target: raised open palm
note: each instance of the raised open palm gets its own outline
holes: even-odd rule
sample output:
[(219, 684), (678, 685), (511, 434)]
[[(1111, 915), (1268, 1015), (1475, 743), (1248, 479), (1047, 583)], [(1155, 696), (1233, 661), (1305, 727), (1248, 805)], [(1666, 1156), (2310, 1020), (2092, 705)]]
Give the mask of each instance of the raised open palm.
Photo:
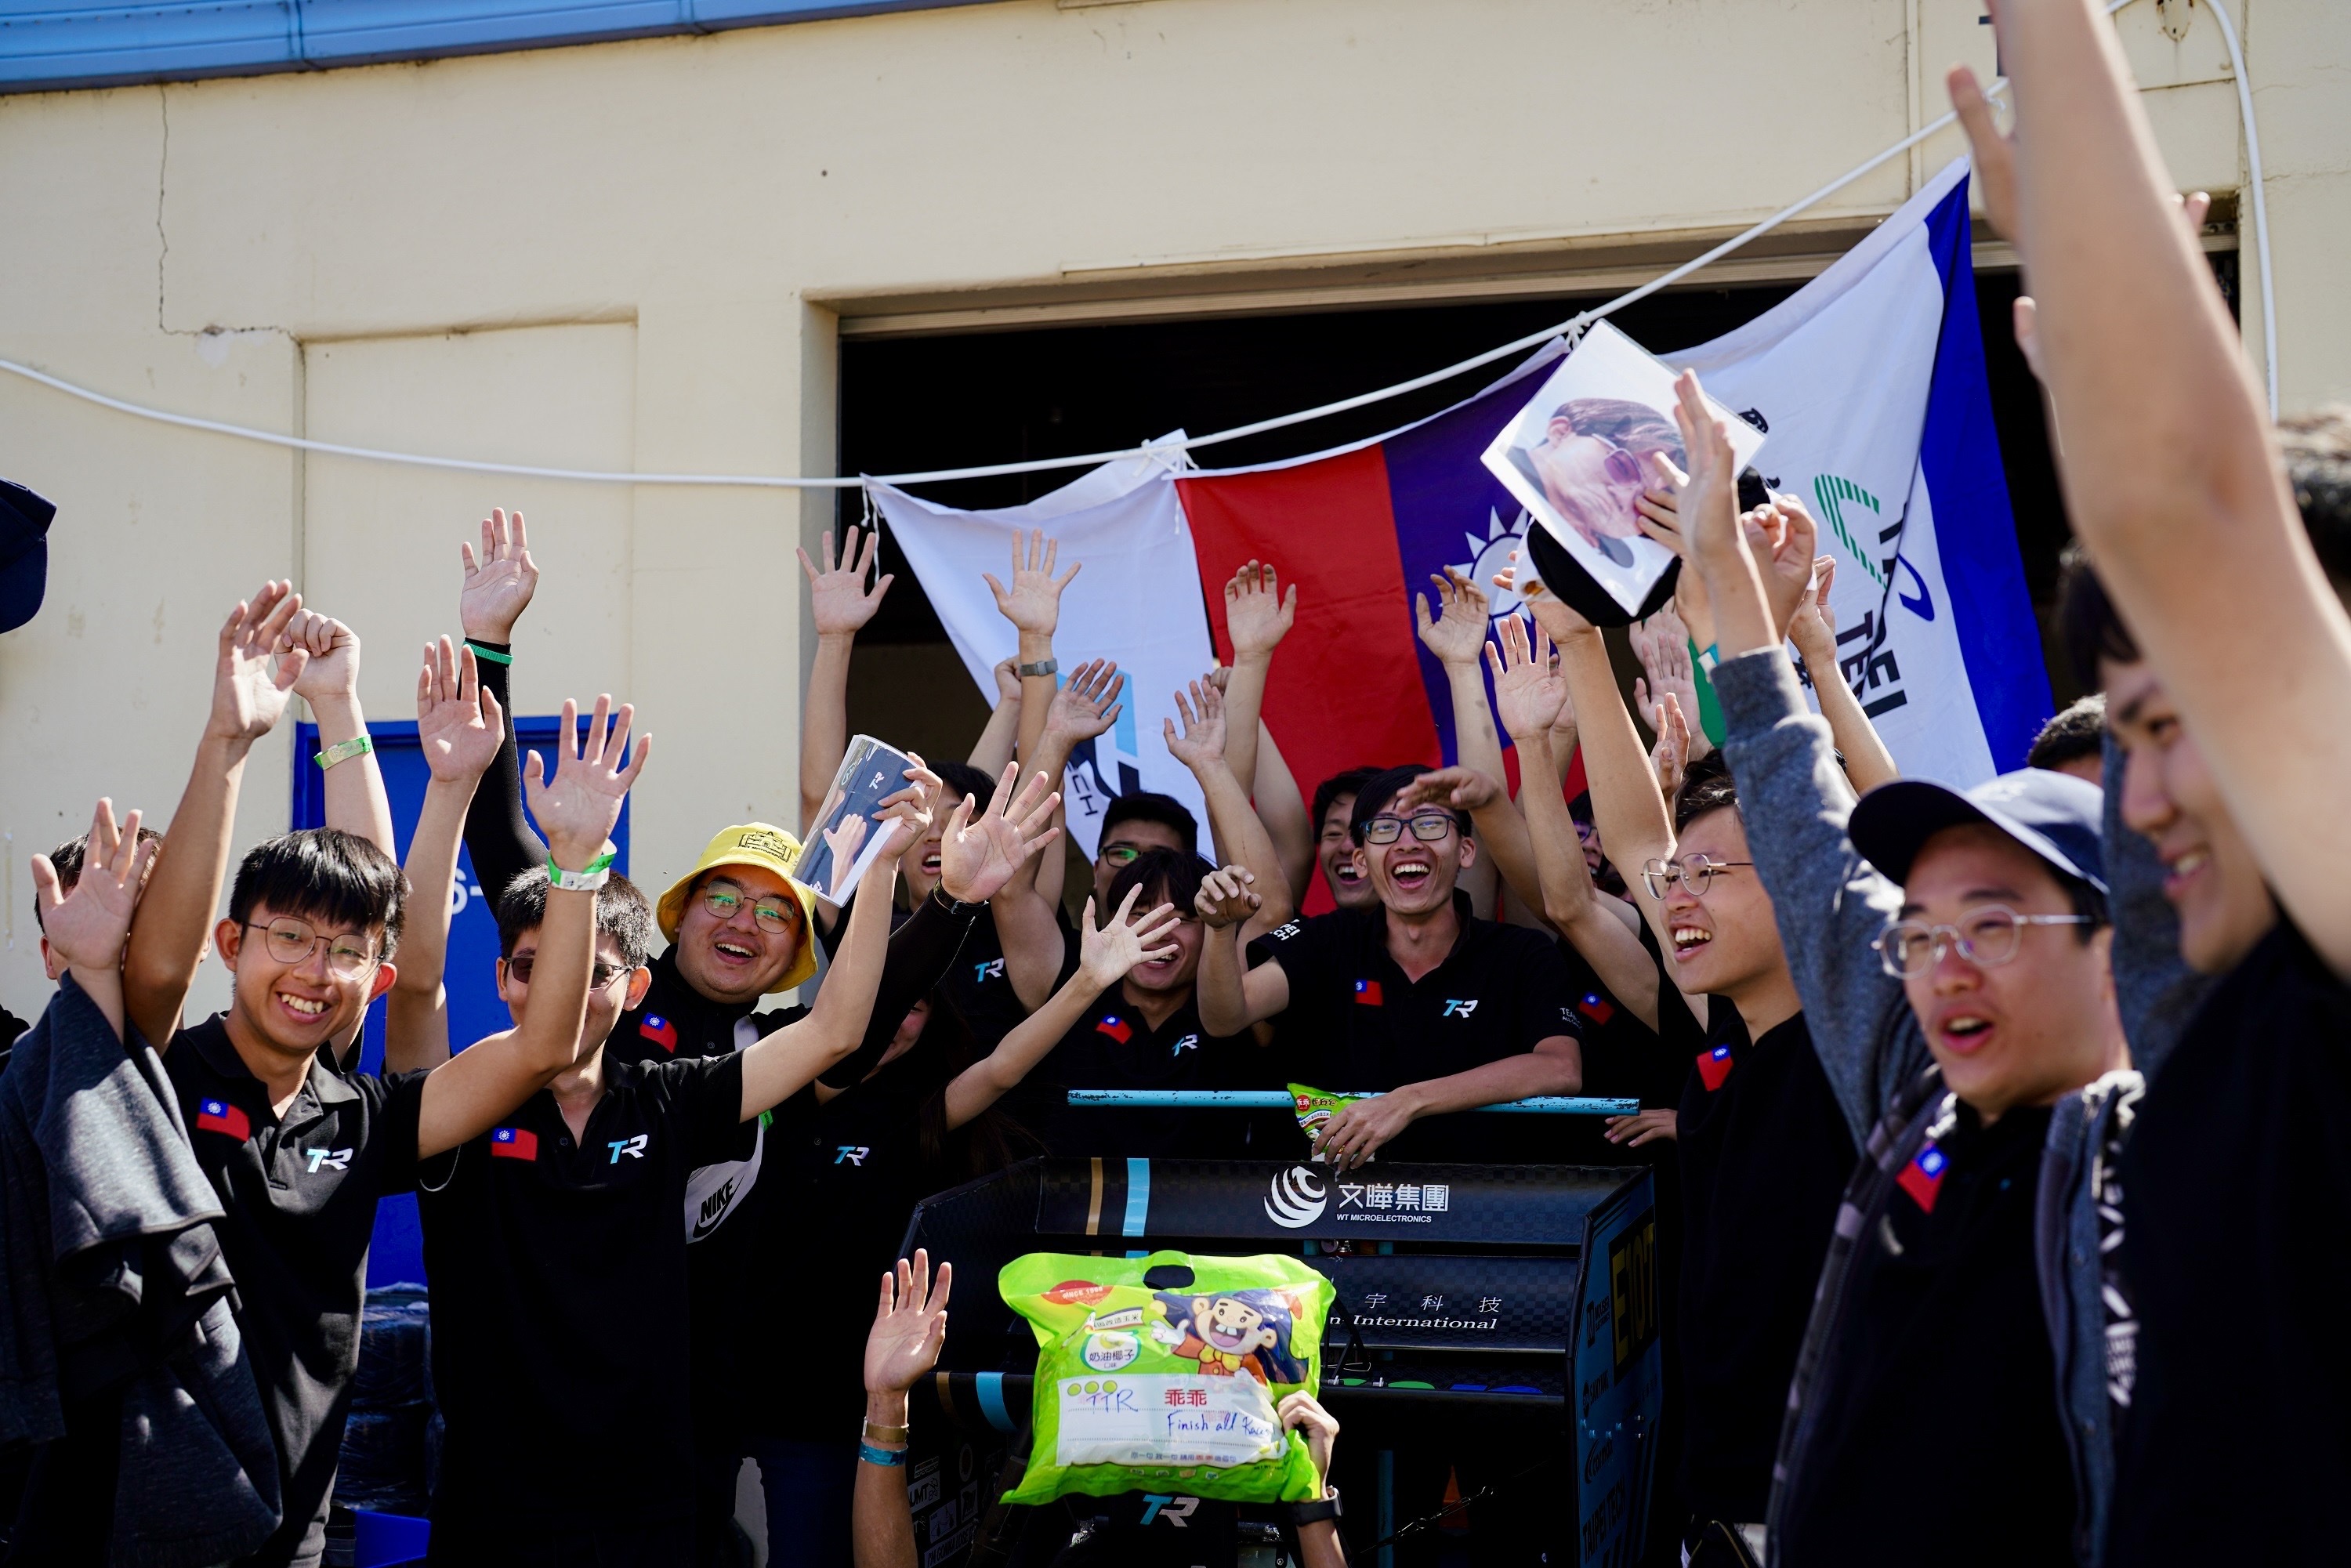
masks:
[(1270, 655), (1294, 624), (1298, 591), (1294, 584), (1282, 596), (1274, 567), (1251, 559), (1224, 587), (1228, 632), (1232, 643), (1236, 660)]
[(1081, 569), (1082, 562), (1074, 562), (1065, 574), (1053, 575), (1058, 555), (1058, 541), (1046, 538), (1041, 529), (1031, 529), (1025, 535), (1016, 532), (1012, 546), (1012, 584), (1009, 590), (990, 574), (982, 574), (994, 594), (999, 611), (1021, 632), (1049, 635), (1056, 629), (1061, 594)]
[(546, 835), (550, 853), (563, 870), (580, 871), (600, 856), (618, 820), (625, 796), (641, 772), (650, 750), (650, 735), (637, 737), (633, 760), (628, 756), (628, 739), (633, 718), (633, 705), (622, 705), (614, 715), (610, 695), (599, 695), (584, 736), (579, 731), (577, 702), (568, 698), (563, 705), (555, 750), (558, 760), (554, 779), (545, 780), (542, 753), (532, 752), (524, 770), (529, 810)]
[(418, 738), (432, 778), (443, 782), (461, 782), (478, 779), (491, 765), (503, 741), (503, 713), (494, 694), (479, 685), (477, 664), (472, 648), (456, 649), (446, 636), (426, 646), (418, 687)]
[(239, 603), (225, 622), (219, 636), (209, 730), (218, 737), (249, 743), (267, 734), (284, 712), (290, 695), (309, 657), (308, 646), (280, 648), (287, 628), (301, 608), (301, 599), (286, 581), (266, 582), (251, 601)]
[(1018, 868), (1060, 836), (1051, 818), (1061, 799), (1040, 772), (1015, 795), (1012, 789), (1019, 780), (1019, 764), (1008, 766), (987, 808), (975, 817), (970, 798), (959, 803), (949, 819), (940, 842), (940, 881), (949, 896), (963, 904), (986, 901), (1008, 883)]
[(866, 1388), (872, 1392), (903, 1392), (927, 1375), (936, 1362), (944, 1341), (952, 1279), (952, 1264), (941, 1263), (934, 1289), (926, 1249), (917, 1249), (911, 1263), (902, 1258), (882, 1281), (879, 1309), (865, 1348), (863, 1372)]
[(1185, 726), (1179, 737), (1173, 719), (1163, 720), (1165, 743), (1173, 757), (1195, 770), (1223, 762), (1226, 754), (1227, 734), (1223, 693), (1214, 681), (1190, 683), (1190, 701), (1181, 690), (1174, 695)]
[(52, 948), (72, 965), (89, 970), (111, 970), (119, 965), (147, 869), (160, 841), (139, 839), (141, 813), (134, 810), (118, 828), (110, 799), (99, 799), (86, 843), (81, 874), (69, 894), (63, 891), (59, 875), (47, 855), (35, 855), (31, 867), (43, 934)]
[(1044, 734), (1048, 741), (1068, 747), (1107, 732), (1116, 721), (1123, 705), (1117, 700), (1126, 682), (1114, 662), (1096, 659), (1080, 664), (1056, 692), (1048, 711)]
[(1416, 617), (1419, 638), (1429, 650), (1445, 664), (1476, 664), (1488, 634), (1489, 598), (1485, 591), (1463, 573), (1447, 567), (1445, 576), (1430, 578), (1438, 596), (1440, 613), (1432, 621), (1426, 596), (1415, 593)]
[(1161, 904), (1137, 915), (1133, 911), (1143, 888), (1132, 887), (1107, 925), (1096, 929), (1094, 900), (1087, 898), (1080, 924), (1081, 948), (1080, 967), (1089, 978), (1105, 989), (1116, 983), (1138, 964), (1174, 956), (1178, 949), (1167, 940), (1179, 922), (1179, 913), (1172, 904)]
[(872, 571), (878, 545), (879, 529), (863, 535), (861, 552), (861, 528), (852, 525), (846, 529), (837, 557), (831, 530), (822, 533), (819, 561), (812, 561), (804, 548), (795, 551), (810, 583), (812, 617), (820, 636), (854, 633), (872, 619), (895, 576), (884, 573), (867, 590), (866, 583)]
[(482, 546), (478, 558), (471, 543), (460, 543), (465, 572), (460, 601), (461, 623), (465, 636), (499, 643), (511, 643), (513, 626), (534, 596), (538, 572), (528, 552), (524, 517), (518, 511), (510, 517), (500, 508), (481, 522)]
[(1499, 624), (1500, 647), (1487, 643), (1486, 653), (1493, 678), (1499, 717), (1514, 741), (1530, 740), (1552, 729), (1568, 701), (1567, 683), (1555, 670), (1551, 637), (1538, 625), (1531, 644), (1526, 622), (1514, 615), (1502, 618)]

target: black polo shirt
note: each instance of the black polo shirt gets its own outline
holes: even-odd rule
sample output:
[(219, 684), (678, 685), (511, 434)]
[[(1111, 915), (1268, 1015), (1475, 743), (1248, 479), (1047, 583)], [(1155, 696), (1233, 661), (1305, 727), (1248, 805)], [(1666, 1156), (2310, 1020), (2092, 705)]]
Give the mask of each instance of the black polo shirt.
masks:
[(1685, 1415), (1681, 1475), (1685, 1501), (1699, 1516), (1746, 1524), (1763, 1521), (1787, 1396), (1841, 1198), (1857, 1155), (1801, 1012), (1750, 1043), (1737, 1009), (1726, 998), (1713, 998), (1702, 1034), (1661, 969), (1661, 1048), (1688, 1051), (1677, 1124), (1684, 1216), (1679, 1312)]
[[(1071, 1107), (1066, 1096), (1071, 1089), (1190, 1090), (1263, 1088), (1274, 1082), (1273, 1067), (1249, 1034), (1219, 1038), (1203, 1029), (1192, 993), (1155, 1029), (1128, 999), (1123, 984), (1102, 991), (1011, 1098), (1011, 1115), (1058, 1155), (1212, 1158), (1249, 1156), (1254, 1123), (1232, 1112)], [(1297, 1151), (1285, 1146), (1278, 1154), (1258, 1153), (1255, 1157), (1287, 1157)]]
[(2120, 1436), (2116, 1500), (2106, 1562), (2121, 1568), (2191, 1563), (2322, 1562), (2341, 1552), (2340, 1488), (2351, 1468), (2351, 1376), (2342, 1347), (2341, 1303), (2351, 1300), (2351, 992), (2289, 923), (2283, 921), (2212, 990), (2143, 1099), (2120, 1162), (2125, 1219), (2122, 1256), (2139, 1323), (2136, 1381)]
[[(576, 1143), (551, 1091), (542, 1089), (495, 1130), (427, 1163), (418, 1180), (426, 1264), (432, 1281), (434, 1382), (446, 1427), (441, 1487), (434, 1502), (435, 1552), (455, 1544), (444, 1537), (547, 1526), (675, 1522), (691, 1552), (693, 1456), (684, 1198), (692, 1171), (724, 1159), (737, 1147), (742, 1093), (741, 1055), (606, 1065), (606, 1088)], [(598, 1484), (606, 1465), (626, 1455), (628, 1485)]]
[(2034, 1206), (2050, 1109), (2013, 1108), (1987, 1130), (1972, 1110), (1955, 1102), (1950, 1122), (1905, 1166), (1876, 1233), (1859, 1239), (1845, 1287), (1848, 1304), (1817, 1390), (1819, 1438), (1784, 1505), (1775, 1554), (1791, 1563), (1875, 1568), (1886, 1561), (1888, 1542), (1900, 1542), (1903, 1563), (1948, 1568), (2072, 1568), (2075, 1501), (2072, 1466), (2056, 1400), (2056, 1374), (2033, 1252)]
[(239, 1323), (278, 1452), (283, 1513), (281, 1528), (246, 1563), (312, 1564), (323, 1552), (325, 1519), (359, 1355), (367, 1258), (379, 1198), (413, 1187), (423, 1073), (341, 1076), (318, 1057), (281, 1121), (230, 1040), (222, 1014), (178, 1032), (164, 1057), (196, 1158), (211, 1180), (225, 1214), (213, 1226), (237, 1287)]
[[(1290, 1001), (1280, 1019), (1285, 1067), (1294, 1080), (1333, 1092), (1388, 1091), (1529, 1052), (1545, 1038), (1583, 1035), (1578, 992), (1554, 940), (1531, 930), (1477, 918), (1465, 894), (1456, 891), (1453, 905), (1460, 933), (1444, 961), (1416, 982), (1409, 979), (1388, 952), (1384, 907), (1341, 910), (1277, 927), (1250, 946), (1249, 957), (1280, 963), (1288, 982)], [(1553, 1156), (1562, 1136), (1545, 1118), (1471, 1112), (1416, 1121), (1381, 1152), (1389, 1158), (1537, 1161)]]
[(936, 1092), (937, 1071), (919, 1058), (920, 1047), (819, 1106), (813, 1086), (780, 1106), (771, 1141), (755, 1316), (778, 1332), (751, 1335), (744, 1358), (753, 1387), (751, 1427), (762, 1436), (848, 1444), (855, 1439), (864, 1397), (861, 1356), (807, 1333), (808, 1323), (830, 1321), (875, 1294), (881, 1274), (895, 1261), (914, 1205), (933, 1189), (954, 1184), (936, 1180), (922, 1155), (921, 1128), (925, 1100)]

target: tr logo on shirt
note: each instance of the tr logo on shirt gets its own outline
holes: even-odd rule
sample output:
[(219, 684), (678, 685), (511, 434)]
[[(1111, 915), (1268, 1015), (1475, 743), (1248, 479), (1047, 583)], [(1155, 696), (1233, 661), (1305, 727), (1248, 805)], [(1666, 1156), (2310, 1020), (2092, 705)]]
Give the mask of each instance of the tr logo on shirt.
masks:
[(869, 1156), (872, 1151), (870, 1146), (849, 1145), (839, 1145), (837, 1149), (834, 1164), (839, 1165), (844, 1163), (862, 1167), (864, 1159)]
[(990, 979), (1002, 979), (1005, 976), (1005, 959), (1000, 957), (993, 960), (982, 962), (976, 965), (975, 984), (984, 983)]
[(1171, 1050), (1171, 1057), (1178, 1056), (1186, 1050), (1197, 1050), (1199, 1042), (1199, 1037), (1196, 1032), (1183, 1036), (1175, 1041)]
[(334, 1150), (319, 1146), (304, 1150), (308, 1162), (308, 1174), (317, 1174), (324, 1166), (347, 1172), (354, 1151), (349, 1148)]
[(1457, 999), (1449, 998), (1445, 1001), (1443, 1017), (1456, 1017), (1468, 1018), (1473, 1015), (1480, 1001), (1477, 998)]
[(642, 1159), (649, 1142), (649, 1134), (638, 1134), (632, 1137), (612, 1141), (608, 1144), (610, 1157), (608, 1164), (617, 1165), (619, 1159), (625, 1154), (631, 1157)]

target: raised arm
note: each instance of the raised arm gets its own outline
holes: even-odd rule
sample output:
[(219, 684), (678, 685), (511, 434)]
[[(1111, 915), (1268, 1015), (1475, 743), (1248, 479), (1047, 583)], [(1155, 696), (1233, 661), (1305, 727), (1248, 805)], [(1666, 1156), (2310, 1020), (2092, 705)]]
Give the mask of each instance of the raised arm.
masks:
[[(594, 950), (595, 884), (627, 791), (640, 774), (650, 748), (650, 736), (637, 737), (633, 760), (627, 747), (634, 708), (624, 704), (615, 716), (609, 696), (599, 696), (584, 737), (579, 733), (577, 703), (566, 700), (556, 746), (557, 768), (553, 780), (545, 780), (542, 759), (535, 753), (524, 769), (533, 815), (548, 831), (551, 879), (532, 978), (533, 998), (526, 1022), (481, 1041), (432, 1070), (423, 1085), (417, 1156), (426, 1159), (478, 1137), (577, 1061), (580, 1052)], [(588, 888), (565, 887), (574, 878), (590, 883)]]
[(1178, 737), (1173, 719), (1164, 721), (1165, 741), (1171, 754), (1186, 765), (1201, 786), (1207, 808), (1211, 835), (1219, 859), (1238, 863), (1250, 872), (1261, 903), (1239, 933), (1244, 942), (1290, 919), (1292, 910), (1287, 879), (1271, 840), (1226, 763), (1227, 727), (1223, 695), (1211, 680), (1191, 683), (1189, 701), (1182, 691), (1175, 695), (1186, 729)]
[(1013, 1089), (1049, 1055), (1101, 993), (1117, 983), (1136, 965), (1174, 956), (1176, 949), (1165, 941), (1178, 920), (1175, 905), (1163, 904), (1137, 916), (1133, 910), (1142, 888), (1131, 888), (1108, 925), (1096, 929), (1093, 900), (1088, 898), (1080, 922), (1081, 953), (1078, 969), (1045, 1004), (1008, 1032), (988, 1056), (961, 1071), (946, 1088), (946, 1122), (950, 1130), (967, 1124)]
[(800, 720), (800, 823), (803, 835), (815, 826), (824, 800), (845, 755), (848, 741), (847, 682), (855, 635), (872, 618), (895, 577), (884, 573), (867, 589), (877, 554), (879, 529), (862, 537), (859, 527), (847, 528), (837, 557), (830, 529), (820, 537), (821, 565), (811, 561), (804, 548), (795, 551), (809, 583), (817, 644)]
[(1021, 679), (1015, 672), (1016, 660), (1008, 657), (993, 666), (998, 695), (987, 722), (967, 758), (967, 764), (993, 777), (999, 774), (1013, 762), (1018, 741), (1021, 710)]
[(70, 894), (61, 892), (59, 876), (47, 854), (35, 854), (30, 864), (44, 933), (53, 950), (65, 958), (75, 984), (98, 1007), (119, 1040), (123, 1037), (126, 1020), (122, 957), (141, 886), (156, 850), (156, 841), (139, 841), (141, 812), (133, 810), (118, 829), (110, 799), (99, 800), (86, 844), (82, 872)]
[(307, 608), (296, 612), (280, 642), (281, 653), (301, 645), (308, 655), (293, 690), (308, 705), (319, 729), (319, 753), (310, 761), (323, 769), (324, 824), (370, 841), (390, 857), (398, 857), (390, 804), (358, 696), (360, 641), (347, 624)]
[(1668, 603), (1645, 621), (1635, 622), (1628, 630), (1629, 643), (1645, 674), (1635, 680), (1634, 699), (1636, 712), (1646, 719), (1672, 696), (1685, 718), (1687, 743), (1681, 750), (1683, 764), (1704, 758), (1713, 747), (1702, 728), (1690, 728), (1700, 712), (1688, 628), (1674, 604)]
[(280, 640), (301, 603), (286, 582), (270, 582), (232, 612), (219, 633), (210, 711), (191, 775), (164, 839), (172, 852), (162, 854), (137, 907), (125, 951), (121, 980), (129, 1020), (159, 1051), (168, 1048), (206, 946), (225, 877), (235, 814), (245, 764), (252, 745), (274, 727), (308, 658), (307, 648), (278, 652)]
[(1232, 1036), (1286, 1009), (1290, 1002), (1289, 983), (1277, 957), (1247, 968), (1242, 956), (1238, 933), (1261, 904), (1253, 875), (1244, 867), (1226, 866), (1205, 877), (1196, 901), (1196, 911), (1205, 925), (1203, 947), (1196, 979), (1196, 1003), (1204, 1029), (1214, 1036)]
[(1291, 893), (1293, 909), (1301, 905), (1315, 867), (1315, 825), (1310, 821), (1309, 805), (1268, 727), (1258, 721), (1259, 745), (1251, 804), (1272, 841)]
[[(1845, 774), (1856, 796), (1899, 777), (1897, 767), (1854, 693), (1843, 678), (1835, 646), (1835, 619), (1829, 600), (1835, 570), (1835, 558), (1823, 555), (1814, 561), (1814, 589), (1805, 596), (1790, 628), (1790, 640), (1794, 643), (1837, 748), (1844, 755)], [(1780, 497), (1781, 506), (1802, 511), (1801, 502), (1792, 497)]]
[(494, 903), (517, 874), (546, 861), (548, 852), (525, 818), (519, 755), (514, 730), (510, 685), (514, 625), (535, 594), (538, 573), (528, 549), (525, 518), (496, 509), (481, 523), (482, 547), (478, 557), (471, 544), (460, 543), (464, 573), (459, 618), (465, 641), (478, 652), (480, 685), (493, 695), (504, 712), (501, 745), (468, 807), (464, 836), (477, 881)]
[[(1727, 727), (1725, 751), (1739, 783), (1742, 818), (1756, 871), (1771, 897), (1781, 938), (1818, 1056), (1858, 1144), (1865, 1142), (1892, 1094), (1928, 1063), (1926, 1044), (1899, 980), (1886, 973), (1872, 945), (1901, 907), (1902, 891), (1857, 855), (1845, 831), (1855, 798), (1834, 757), (1827, 722), (1809, 711), (1782, 646), (1785, 628), (1765, 586), (1776, 575), (1782, 593), (1800, 568), (1809, 580), (1812, 542), (1808, 528), (1790, 528), (1792, 538), (1761, 540), (1736, 513), (1730, 446), (1698, 395), (1695, 376), (1683, 374), (1677, 413), (1692, 469), (1682, 514), (1694, 567), (1703, 574), (1725, 656), (1712, 674)], [(1750, 549), (1770, 541), (1782, 547), (1780, 564), (1754, 560)]]
[[(927, 1252), (918, 1248), (911, 1263), (902, 1258), (883, 1279), (879, 1309), (863, 1355), (867, 1427), (904, 1432), (908, 1422), (908, 1390), (934, 1369), (943, 1345), (953, 1265), (942, 1262), (933, 1290)], [(865, 1440), (854, 1488), (852, 1508), (854, 1568), (918, 1568), (904, 1456), (907, 1443), (901, 1439)]]
[[(2240, 338), (2203, 256), (2178, 222), (2173, 187), (2112, 27), (2091, 0), (2001, 5), (1994, 16), (2016, 104), (2017, 240), (2034, 289), (2041, 366), (2065, 443), (2060, 472), (2069, 517), (2097, 563), (2101, 581), (2184, 719), (2278, 901), (2338, 975), (2351, 973), (2351, 886), (2336, 869), (2351, 851), (2351, 822), (2339, 809), (2341, 781), (2351, 766), (2351, 631), (2305, 537)], [(1971, 74), (1953, 72), (1951, 87), (1981, 158), (2002, 155)]]
[(1259, 722), (1272, 653), (1294, 625), (1298, 590), (1293, 583), (1283, 596), (1274, 567), (1251, 559), (1225, 585), (1226, 625), (1234, 653), (1230, 674), (1224, 693), (1229, 726), (1226, 762), (1245, 792), (1254, 793), (1259, 777)]
[(418, 739), (431, 775), (404, 868), (409, 883), (412, 916), (404, 925), (397, 974), (387, 1001), (384, 1062), (386, 1071), (409, 1071), (434, 1067), (451, 1057), (444, 975), (453, 889), (462, 831), (475, 788), (506, 737), (501, 705), (482, 685), (474, 649), (457, 649), (444, 637), (427, 646), (418, 685)]
[[(1058, 685), (1055, 674), (1043, 668), (1055, 663), (1053, 642), (1061, 592), (1081, 570), (1082, 562), (1074, 562), (1065, 574), (1055, 576), (1059, 542), (1047, 539), (1040, 528), (1023, 535), (1016, 530), (1011, 545), (1011, 586), (1008, 588), (990, 574), (983, 574), (999, 611), (1017, 631), (1018, 669), (1037, 669), (1040, 673), (1020, 674), (1021, 711), (1018, 756), (1024, 773), (1045, 772), (1058, 788), (1067, 766), (1067, 753), (1050, 767), (1040, 748)], [(1033, 874), (1037, 890), (1049, 904), (1060, 902), (1065, 866), (1057, 857), (1050, 863), (1040, 863)]]
[[(1023, 1008), (1033, 1010), (1050, 995), (1061, 977), (1066, 950), (1059, 914), (1066, 856), (1041, 855), (1015, 875), (990, 904), (1007, 960), (1007, 977)], [(1108, 731), (1123, 707), (1118, 699), (1125, 682), (1112, 662), (1094, 660), (1077, 666), (1065, 684), (1047, 695), (1037, 732), (1024, 745), (1024, 755), (1035, 759), (1028, 773), (1059, 786), (1073, 746)], [(1029, 705), (1023, 696), (1024, 727)]]

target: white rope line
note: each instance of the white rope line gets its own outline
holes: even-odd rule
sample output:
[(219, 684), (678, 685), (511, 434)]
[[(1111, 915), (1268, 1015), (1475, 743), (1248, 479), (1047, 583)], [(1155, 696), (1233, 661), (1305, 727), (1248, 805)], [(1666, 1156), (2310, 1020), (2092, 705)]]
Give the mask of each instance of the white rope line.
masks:
[[(1624, 294), (1562, 321), (1435, 371), (1364, 393), (1199, 436), (1056, 458), (876, 476), (882, 482), (902, 485), (1047, 472), (1203, 448), (1377, 404), (1437, 384), (1566, 336), (1670, 287), (1763, 235), (1957, 122), (1957, 111), (1948, 111), (1840, 176), (1710, 249)], [(569, 469), (412, 454), (325, 442), (160, 410), (111, 397), (10, 360), (0, 359), (0, 369), (92, 404), (146, 420), (290, 449), (396, 465), (594, 484), (814, 489), (862, 488), (865, 477), (689, 475)], [(2269, 399), (2273, 418), (2278, 405), (2275, 311), (2259, 143), (2241, 50), (2233, 26), (2217, 4), (2213, 8), (2231, 57), (2248, 151), (2260, 274)], [(2009, 83), (2001, 77), (1985, 89), (1988, 98), (2004, 94)], [(2109, 16), (2132, 0), (2108, 0)]]

